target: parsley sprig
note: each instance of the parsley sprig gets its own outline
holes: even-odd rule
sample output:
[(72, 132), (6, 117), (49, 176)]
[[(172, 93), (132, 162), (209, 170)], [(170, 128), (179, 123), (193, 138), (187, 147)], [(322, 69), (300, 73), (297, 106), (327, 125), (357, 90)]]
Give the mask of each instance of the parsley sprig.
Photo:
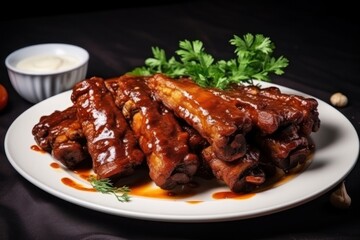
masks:
[(87, 179), (95, 190), (104, 194), (112, 194), (116, 197), (118, 201), (123, 202), (129, 202), (130, 198), (129, 194), (130, 190), (129, 187), (125, 186), (119, 187), (114, 187), (112, 183), (109, 178), (102, 179), (98, 179), (93, 175), (92, 175)]
[(279, 75), (284, 74), (284, 68), (288, 66), (289, 60), (282, 56), (278, 58), (272, 57), (275, 47), (274, 43), (270, 39), (261, 34), (254, 35), (249, 33), (241, 37), (236, 35), (228, 42), (235, 47), (236, 58), (228, 60), (216, 60), (213, 56), (206, 52), (202, 42), (198, 40), (191, 41), (185, 40), (179, 42), (179, 49), (175, 52), (178, 55), (167, 58), (165, 50), (158, 47), (152, 47), (153, 57), (147, 58), (144, 66), (138, 67), (130, 72), (135, 75), (149, 76), (156, 73), (163, 73), (171, 77), (176, 78), (185, 76), (190, 77), (198, 84), (203, 87), (214, 87), (222, 89), (226, 88), (230, 83), (250, 82), (254, 79), (264, 81), (271, 81), (269, 74), (273, 73)]

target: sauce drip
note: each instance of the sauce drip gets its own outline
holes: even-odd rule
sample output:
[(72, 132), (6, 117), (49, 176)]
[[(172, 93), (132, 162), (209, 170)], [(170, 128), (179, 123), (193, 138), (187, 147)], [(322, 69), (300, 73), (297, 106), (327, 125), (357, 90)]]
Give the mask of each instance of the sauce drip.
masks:
[(77, 169), (73, 171), (76, 175), (80, 177), (81, 179), (88, 180), (91, 175), (92, 174), (91, 169), (87, 169), (85, 168), (83, 169)]
[[(131, 189), (130, 195), (134, 196), (152, 198), (174, 200), (190, 198), (194, 196), (211, 187), (207, 187), (206, 189), (202, 188), (202, 184), (200, 184), (195, 181), (190, 184), (183, 186), (179, 186), (172, 190), (164, 190), (156, 186), (147, 175), (144, 171), (141, 176), (136, 178), (132, 177), (119, 181), (114, 185), (120, 187), (126, 185)], [(272, 178), (268, 180), (268, 183), (255, 191), (248, 193), (236, 193), (229, 191), (220, 191), (216, 192), (211, 195), (212, 199), (217, 200), (229, 199), (238, 200), (245, 200), (254, 197), (257, 193), (280, 186), (294, 178), (303, 171), (310, 163), (302, 165), (292, 172), (285, 175), (280, 171)], [(61, 179), (62, 183), (77, 190), (97, 192), (94, 188), (88, 187), (69, 178), (66, 177)], [(87, 180), (92, 173), (91, 169), (86, 169), (81, 169), (75, 170), (72, 172), (82, 179)], [(186, 200), (187, 203), (192, 204), (198, 204), (204, 202), (203, 200)], [(218, 182), (214, 181), (210, 181), (206, 184), (216, 186)], [(50, 165), (54, 168), (60, 167), (58, 163), (53, 163)]]
[(60, 164), (59, 164), (55, 162), (54, 162), (50, 164), (51, 167), (55, 169), (57, 169), (61, 168)]
[(217, 192), (212, 195), (213, 198), (216, 199), (247, 199), (252, 197), (255, 196), (255, 193), (236, 193), (229, 191), (223, 191), (221, 192)]
[(97, 192), (96, 191), (93, 187), (86, 187), (69, 178), (65, 177), (61, 179), (62, 183), (66, 185), (67, 186), (74, 188), (78, 190), (93, 192)]
[[(187, 185), (183, 186), (179, 186), (172, 190), (163, 190), (154, 184), (148, 175), (146, 169), (142, 170), (139, 170), (139, 174), (135, 176), (129, 176), (113, 184), (120, 187), (125, 185), (129, 187), (131, 196), (145, 197), (152, 198), (174, 200), (190, 198), (202, 192), (219, 186), (219, 182), (210, 180), (205, 183), (194, 181)], [(312, 158), (311, 154), (305, 163), (296, 167), (291, 171), (289, 173), (285, 174), (280, 170), (261, 187), (254, 191), (249, 193), (236, 193), (229, 191), (220, 191), (212, 193), (211, 197), (215, 200), (229, 199), (238, 200), (245, 200), (251, 198), (260, 192), (280, 186), (293, 179), (306, 169), (310, 165)], [(63, 184), (72, 188), (83, 191), (96, 192), (96, 189), (87, 185), (86, 186), (68, 177), (61, 178)], [(80, 178), (87, 181), (91, 174), (93, 174), (91, 167), (86, 167), (74, 170), (73, 173)], [(198, 204), (204, 202), (203, 200), (191, 199), (189, 200), (185, 200), (186, 203), (191, 204)], [(60, 164), (56, 162), (52, 162), (50, 166), (55, 169), (61, 168)], [(38, 152), (38, 148), (35, 144), (32, 149)]]
[(42, 153), (46, 153), (46, 151), (45, 151), (37, 145), (32, 145), (30, 148), (35, 151)]
[(186, 186), (177, 188), (173, 190), (164, 190), (156, 186), (153, 186), (153, 182), (149, 182), (144, 184), (130, 187), (131, 191), (131, 195), (138, 196), (154, 198), (169, 199), (182, 199), (186, 198), (191, 197), (197, 194), (197, 191)]

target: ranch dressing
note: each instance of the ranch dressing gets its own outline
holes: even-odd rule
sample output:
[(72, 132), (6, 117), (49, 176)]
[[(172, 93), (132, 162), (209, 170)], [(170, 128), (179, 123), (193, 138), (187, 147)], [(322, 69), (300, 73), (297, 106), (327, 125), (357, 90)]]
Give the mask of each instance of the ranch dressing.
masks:
[(73, 67), (78, 63), (78, 59), (74, 57), (67, 55), (34, 55), (36, 56), (32, 56), (22, 59), (24, 60), (19, 61), (17, 65), (15, 66), (20, 70), (29, 71), (38, 73), (42, 73), (46, 72), (47, 73), (56, 71), (56, 72), (65, 70), (69, 69)]

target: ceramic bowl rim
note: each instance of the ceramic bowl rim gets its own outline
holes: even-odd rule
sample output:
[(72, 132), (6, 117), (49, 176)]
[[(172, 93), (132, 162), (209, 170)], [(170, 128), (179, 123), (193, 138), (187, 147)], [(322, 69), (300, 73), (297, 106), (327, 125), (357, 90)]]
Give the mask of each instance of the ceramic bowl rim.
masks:
[[(16, 50), (11, 53), (6, 57), (5, 62), (6, 67), (12, 71), (19, 74), (33, 76), (57, 75), (60, 74), (70, 72), (77, 69), (82, 67), (88, 63), (89, 59), (89, 55), (88, 51), (81, 47), (75, 45), (63, 43), (44, 43), (40, 44), (30, 45)], [(72, 67), (64, 70), (60, 70), (48, 72), (36, 72), (23, 70), (19, 69), (14, 65), (24, 56), (26, 57), (34, 55), (32, 51), (38, 50), (40, 55), (44, 49), (48, 49), (47, 51), (53, 52), (57, 49), (65, 50), (65, 52), (70, 52), (71, 49), (79, 59), (78, 63)]]

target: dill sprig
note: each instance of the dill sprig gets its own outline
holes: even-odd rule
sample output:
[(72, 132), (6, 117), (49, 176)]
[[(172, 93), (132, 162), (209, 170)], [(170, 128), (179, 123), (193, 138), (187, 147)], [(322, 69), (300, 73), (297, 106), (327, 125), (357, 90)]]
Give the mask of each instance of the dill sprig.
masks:
[(95, 190), (104, 194), (112, 194), (116, 197), (118, 201), (123, 202), (129, 202), (130, 200), (129, 191), (130, 193), (130, 188), (126, 186), (118, 187), (113, 186), (112, 182), (107, 178), (101, 179), (97, 179), (96, 176), (92, 175), (87, 179)]

